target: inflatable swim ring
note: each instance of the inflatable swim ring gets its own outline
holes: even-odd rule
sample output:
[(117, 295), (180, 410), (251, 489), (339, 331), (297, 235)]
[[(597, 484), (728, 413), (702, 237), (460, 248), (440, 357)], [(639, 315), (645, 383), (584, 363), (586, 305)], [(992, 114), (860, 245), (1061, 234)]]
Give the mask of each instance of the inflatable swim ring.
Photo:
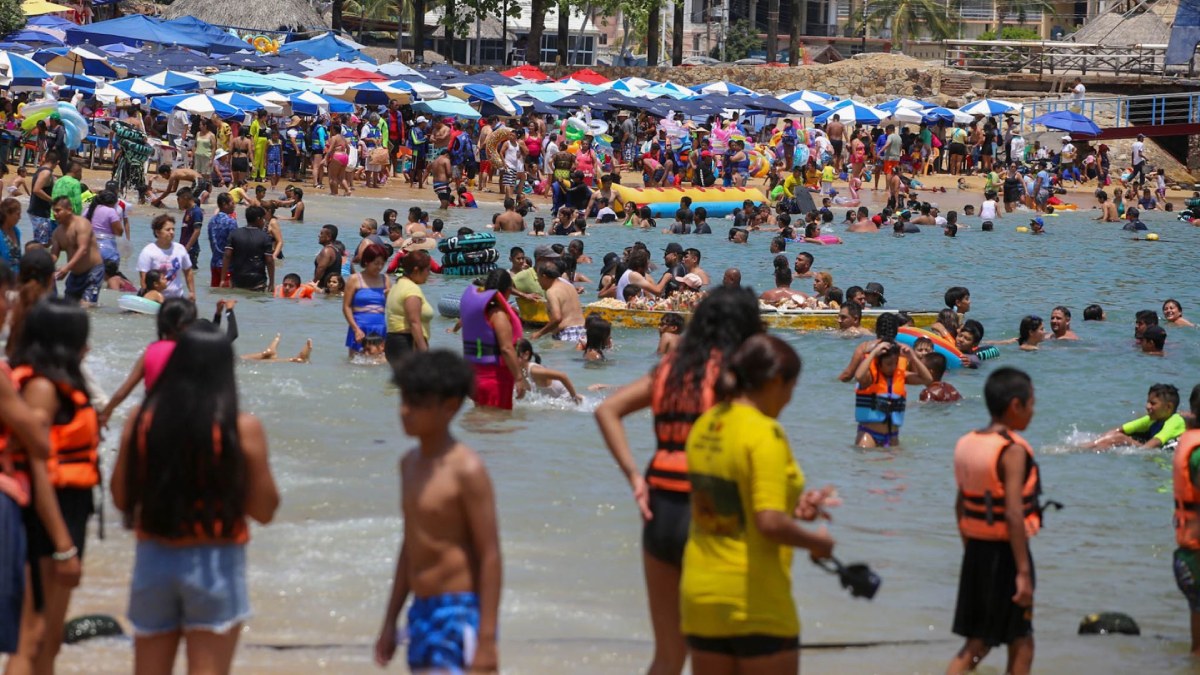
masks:
[(1072, 211), (1077, 210), (1077, 205), (1073, 204), (1059, 204), (1055, 205), (1050, 205), (1050, 207), (1056, 211)]
[(499, 252), (494, 248), (466, 251), (455, 251), (447, 253), (442, 256), (442, 266), (448, 267), (494, 263), (499, 260)]
[(442, 297), (438, 302), (437, 308), (440, 316), (447, 318), (456, 319), (460, 317), (460, 304), (461, 298), (458, 296), (448, 295)]
[(761, 190), (749, 187), (735, 188), (712, 187), (708, 188), (636, 188), (613, 184), (612, 189), (616, 199), (611, 206), (620, 214), (624, 216), (624, 205), (631, 201), (640, 206), (649, 206), (653, 217), (666, 217), (674, 215), (683, 196), (690, 196), (693, 201), (692, 208), (705, 207), (710, 218), (721, 218), (729, 215), (736, 208), (741, 208), (743, 201), (748, 199), (757, 204), (762, 204), (767, 200)]
[(515, 138), (515, 134), (513, 130), (507, 127), (501, 127), (490, 134), (484, 144), (484, 149), (487, 157), (494, 167), (500, 168), (504, 166), (503, 161), (499, 154), (499, 146), (504, 142)]
[(488, 264), (464, 265), (443, 267), (442, 274), (449, 276), (483, 276), (498, 268), (495, 263), (486, 263)]
[(438, 250), (443, 254), (457, 252), (478, 251), (488, 249), (494, 249), (496, 242), (494, 234), (487, 232), (477, 232), (472, 234), (453, 237), (439, 241), (437, 245)]
[(936, 352), (942, 354), (946, 359), (948, 369), (961, 368), (962, 353), (953, 342), (936, 333), (923, 329), (904, 326), (899, 328), (896, 340), (901, 343), (913, 347), (918, 338), (928, 338), (932, 343)]
[(1019, 226), (1016, 228), (1016, 232), (1021, 233), (1028, 233), (1030, 229), (1026, 226)]
[(121, 296), (118, 300), (118, 307), (123, 310), (141, 314), (156, 315), (161, 307), (161, 304), (137, 295), (131, 294)]

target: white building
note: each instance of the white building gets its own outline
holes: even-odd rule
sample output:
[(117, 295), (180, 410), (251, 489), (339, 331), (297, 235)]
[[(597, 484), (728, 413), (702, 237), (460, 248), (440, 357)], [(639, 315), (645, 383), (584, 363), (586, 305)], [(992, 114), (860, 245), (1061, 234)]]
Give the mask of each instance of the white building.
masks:
[[(531, 3), (527, 0), (517, 0), (521, 16), (505, 20), (491, 16), (479, 18), (468, 28), (467, 35), (455, 37), (454, 60), (459, 63), (489, 65), (520, 64), (526, 61), (527, 39), (530, 27)], [(570, 65), (595, 65), (598, 50), (603, 48), (604, 35), (591, 19), (573, 11), (569, 19), (568, 49)], [(558, 3), (548, 2), (541, 44), (541, 63), (552, 64), (557, 63), (558, 33)], [(443, 54), (444, 27), (438, 25), (430, 36), (434, 43), (434, 50)], [(437, 25), (440, 21), (443, 11), (441, 7), (427, 14), (426, 25)]]

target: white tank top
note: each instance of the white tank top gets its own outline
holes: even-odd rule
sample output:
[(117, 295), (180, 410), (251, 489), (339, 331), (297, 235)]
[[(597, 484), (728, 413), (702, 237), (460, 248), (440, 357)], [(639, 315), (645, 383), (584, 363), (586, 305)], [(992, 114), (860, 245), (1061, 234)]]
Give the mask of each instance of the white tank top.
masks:
[(622, 275), (617, 283), (616, 290), (616, 299), (619, 300), (624, 301), (625, 297), (625, 288), (628, 286), (632, 270), (626, 270)]
[(521, 163), (520, 150), (516, 140), (509, 142), (506, 147), (505, 156), (505, 163), (507, 168), (514, 171), (522, 169)]
[(980, 215), (981, 219), (987, 220), (996, 218), (996, 202), (993, 200), (986, 200), (981, 204)]

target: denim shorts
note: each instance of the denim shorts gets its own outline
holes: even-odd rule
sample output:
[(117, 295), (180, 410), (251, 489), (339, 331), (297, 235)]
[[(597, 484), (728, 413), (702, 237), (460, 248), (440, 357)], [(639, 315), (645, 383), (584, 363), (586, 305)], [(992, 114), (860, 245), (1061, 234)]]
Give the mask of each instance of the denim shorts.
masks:
[(238, 544), (213, 544), (193, 546), (173, 546), (154, 541), (140, 541), (137, 545), (130, 595), (128, 617), (137, 635), (148, 635), (195, 630), (224, 634), (251, 615), (246, 580), (246, 561), (245, 546)]

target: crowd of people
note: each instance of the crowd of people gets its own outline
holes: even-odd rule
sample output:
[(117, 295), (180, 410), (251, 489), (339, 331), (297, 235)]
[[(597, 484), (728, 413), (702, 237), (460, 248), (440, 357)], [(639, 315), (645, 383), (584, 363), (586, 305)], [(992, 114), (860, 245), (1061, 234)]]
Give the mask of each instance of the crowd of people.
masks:
[[(567, 374), (541, 361), (543, 339), (573, 344), (587, 361), (604, 361), (614, 326), (580, 302), (585, 291), (628, 308), (662, 309), (655, 370), (607, 396), (594, 413), (601, 433), (643, 516), (643, 564), (655, 643), (650, 672), (678, 674), (690, 657), (694, 673), (799, 672), (799, 624), (791, 590), (791, 550), (804, 548), (815, 561), (831, 559), (835, 542), (825, 529), (804, 524), (826, 518), (839, 499), (831, 488), (808, 489), (778, 420), (802, 374), (801, 356), (763, 327), (762, 308), (838, 310), (838, 331), (861, 338), (839, 380), (854, 384), (853, 443), (864, 448), (897, 448), (911, 385), (921, 385), (920, 402), (954, 402), (963, 396), (946, 377), (953, 367), (977, 368), (1001, 353), (971, 312), (970, 290), (950, 287), (929, 337), (899, 338), (914, 319), (903, 312), (876, 313), (873, 331), (862, 324), (865, 310), (887, 310), (886, 289), (877, 281), (839, 288), (809, 249), (788, 255), (789, 244), (839, 245), (835, 222), (848, 234), (883, 231), (905, 236), (934, 226), (950, 237), (967, 224), (918, 195), (927, 171), (983, 175), (982, 230), (1015, 211), (1053, 212), (1062, 183), (1096, 181), (1101, 219), (1140, 223), (1138, 209), (1167, 207), (1148, 193), (1145, 157), (1135, 153), (1130, 174), (1112, 179), (1108, 149), (1026, 147), (1011, 121), (903, 128), (846, 126), (835, 116), (817, 133), (790, 125), (750, 129), (736, 114), (668, 128), (647, 115), (612, 114), (605, 148), (537, 114), (516, 122), (425, 119), (395, 105), (354, 115), (275, 119), (262, 112), (248, 125), (145, 112), (131, 100), (123, 119), (171, 143), (142, 198), (160, 212), (151, 221), (153, 240), (136, 255), (136, 279), (123, 275), (132, 207), (113, 183), (94, 193), (82, 181), (82, 166), (57, 143), (50, 119), (26, 187), (31, 240), (20, 240), (21, 202), (13, 195), (0, 202), (0, 324), (9, 313), (8, 377), (0, 377), (0, 416), (9, 442), (0, 454), (0, 598), (0, 646), (12, 673), (52, 671), (94, 508), (100, 431), (141, 382), (146, 396), (126, 417), (109, 493), (138, 540), (128, 609), (138, 672), (169, 671), (182, 637), (191, 669), (228, 673), (249, 608), (246, 578), (247, 519), (268, 524), (279, 505), (263, 425), (238, 405), (235, 365), (239, 360), (278, 360), (279, 335), (263, 350), (237, 356), (235, 301), (221, 300), (212, 321), (198, 318), (195, 271), (209, 255), (210, 286), (271, 294), (281, 301), (332, 298), (341, 304), (350, 359), (389, 365), (399, 390), (401, 425), (418, 443), (400, 463), (405, 531), (374, 657), (385, 665), (395, 653), (400, 613), (408, 600), (409, 667), (495, 672), (502, 569), (494, 492), (483, 461), (449, 430), (464, 402), (506, 410), (529, 393), (579, 402), (583, 397)], [(1009, 672), (1028, 672), (1033, 660), (1032, 613), (1035, 579), (1028, 541), (1041, 527), (1040, 480), (1033, 449), (1020, 435), (1035, 413), (1033, 381), (1017, 368), (997, 368), (983, 387), (990, 423), (962, 437), (955, 451), (956, 514), (965, 543), (954, 632), (966, 639), (947, 672), (968, 672), (999, 644), (1009, 645)], [(451, 231), (420, 207), (361, 220), (356, 242), (329, 223), (316, 236), (312, 274), (280, 274), (286, 221), (304, 221), (304, 183), (349, 195), (356, 180), (372, 189), (400, 176), (419, 190), (429, 181), (441, 208), (470, 207), (495, 178), (505, 201), (491, 229), (519, 233), (544, 194), (553, 224), (534, 215), (528, 235), (566, 238), (508, 248), (509, 266), (479, 276), (459, 297), (461, 354), (431, 350), (434, 311), (422, 288), (441, 267), (431, 254), (441, 240), (478, 234), (468, 227)], [(756, 136), (772, 154), (762, 178), (772, 199), (733, 210), (728, 241), (751, 246), (751, 233), (768, 233), (775, 287), (754, 294), (735, 266), (710, 276), (701, 249), (678, 236), (712, 234), (706, 209), (683, 197), (671, 223), (660, 227), (644, 206), (615, 197), (622, 171), (641, 171), (644, 186), (747, 186), (751, 177), (745, 139)], [(1193, 651), (1200, 654), (1199, 434), (1172, 384), (1155, 384), (1147, 394), (1146, 415), (1110, 430), (1089, 445), (1096, 450), (1130, 444), (1173, 449), (1177, 511), (1176, 574), (1191, 611)], [(98, 303), (102, 287), (133, 294), (157, 305), (157, 335), (107, 402), (82, 363), (89, 339), (88, 306)], [(659, 265), (644, 242), (604, 254), (596, 280), (585, 276), (587, 231), (598, 225), (670, 234)], [(1136, 314), (1137, 349), (1162, 355), (1169, 327), (1190, 328), (1179, 300)], [(1048, 317), (1022, 316), (1014, 341), (1023, 352), (1049, 340), (1076, 341), (1070, 308), (1057, 305)], [(648, 408), (654, 417), (655, 452), (645, 473), (636, 462), (623, 419)], [(528, 333), (510, 299), (544, 304), (548, 321)], [(883, 178), (888, 204), (873, 214), (857, 193)], [(1092, 304), (1083, 319), (1105, 321), (1104, 309)], [(312, 340), (289, 362), (306, 363)], [(1192, 411), (1200, 410), (1200, 386), (1189, 397)], [(836, 194), (843, 181), (854, 204)], [(796, 163), (801, 143), (813, 152)], [(811, 293), (793, 286), (811, 278)]]

